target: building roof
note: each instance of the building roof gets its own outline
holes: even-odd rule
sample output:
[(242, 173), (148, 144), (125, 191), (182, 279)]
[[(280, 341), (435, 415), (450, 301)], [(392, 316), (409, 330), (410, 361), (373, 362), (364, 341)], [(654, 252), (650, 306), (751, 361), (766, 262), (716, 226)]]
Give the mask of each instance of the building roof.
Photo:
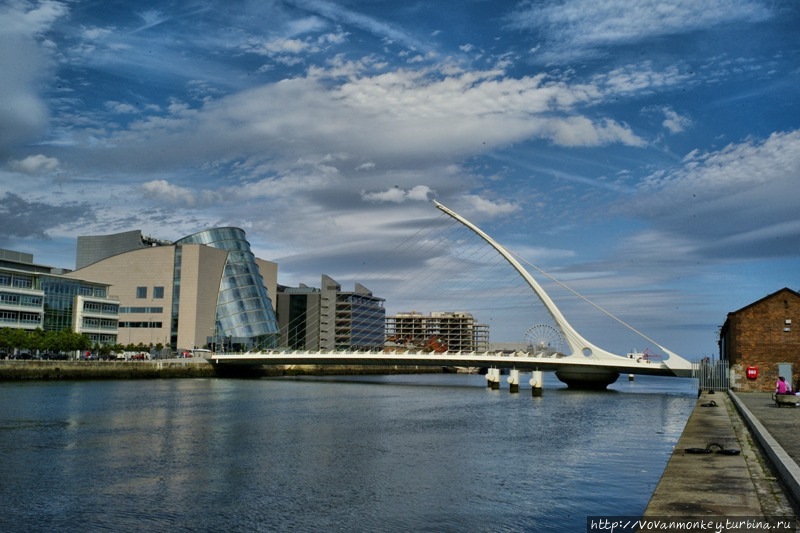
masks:
[(781, 289), (764, 297), (741, 308), (735, 311), (728, 313), (728, 316), (734, 315), (739, 313), (745, 310), (760, 304), (765, 301), (770, 299), (782, 293), (787, 292), (791, 294), (796, 297), (800, 298), (800, 293), (791, 289), (787, 287)]

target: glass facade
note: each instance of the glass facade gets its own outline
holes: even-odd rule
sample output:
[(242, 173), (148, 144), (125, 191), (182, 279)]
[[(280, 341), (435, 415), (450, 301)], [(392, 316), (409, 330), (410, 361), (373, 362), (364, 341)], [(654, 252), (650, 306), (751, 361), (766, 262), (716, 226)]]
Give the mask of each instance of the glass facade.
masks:
[[(85, 281), (45, 275), (40, 275), (38, 281), (40, 287), (44, 292), (44, 316), (43, 331), (53, 331), (72, 330), (86, 334), (93, 343), (108, 344), (115, 344), (117, 340), (119, 303), (108, 299), (106, 286), (94, 285)], [(80, 320), (75, 324), (76, 312)]]
[(31, 331), (40, 327), (44, 332), (57, 332), (68, 330), (86, 335), (93, 342), (104, 344), (116, 344), (118, 328), (119, 301), (108, 296), (108, 285), (64, 276), (50, 267), (34, 264), (32, 255), (0, 249), (0, 326)]
[[(181, 239), (174, 244), (179, 246), (185, 244), (200, 244), (227, 251), (228, 254), (219, 290), (216, 309), (216, 336), (225, 342), (226, 349), (241, 348), (277, 348), (279, 333), (278, 324), (264, 282), (249, 244), (242, 229), (230, 227), (210, 229)], [(178, 257), (176, 258), (176, 273), (179, 277)]]

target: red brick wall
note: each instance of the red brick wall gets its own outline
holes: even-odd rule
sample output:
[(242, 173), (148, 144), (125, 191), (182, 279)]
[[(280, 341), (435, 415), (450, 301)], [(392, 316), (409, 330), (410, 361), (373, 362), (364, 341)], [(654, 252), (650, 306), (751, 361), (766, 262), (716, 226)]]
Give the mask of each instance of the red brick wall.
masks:
[[(784, 289), (729, 315), (726, 340), (728, 357), (736, 375), (736, 389), (744, 391), (773, 391), (778, 377), (778, 363), (792, 363), (793, 388), (800, 380), (800, 294), (788, 289)], [(746, 378), (745, 371), (748, 366), (757, 366), (759, 371), (758, 379), (750, 380)], [(787, 318), (791, 323), (787, 324)]]

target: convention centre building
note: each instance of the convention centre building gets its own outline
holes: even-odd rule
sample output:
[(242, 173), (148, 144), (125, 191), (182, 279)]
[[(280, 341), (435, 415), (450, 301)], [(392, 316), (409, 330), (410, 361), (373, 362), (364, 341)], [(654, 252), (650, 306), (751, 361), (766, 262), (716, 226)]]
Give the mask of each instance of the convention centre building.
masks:
[(242, 350), (274, 348), (279, 341), (279, 330), (274, 307), (269, 294), (275, 294), (277, 283), (277, 264), (255, 258), (242, 229), (233, 227), (217, 227), (187, 236), (173, 242), (146, 237), (138, 230), (107, 235), (78, 237), (75, 270), (64, 275), (76, 279), (93, 280), (109, 286), (110, 295), (119, 301), (118, 344), (161, 345), (175, 351), (206, 347), (216, 350)]

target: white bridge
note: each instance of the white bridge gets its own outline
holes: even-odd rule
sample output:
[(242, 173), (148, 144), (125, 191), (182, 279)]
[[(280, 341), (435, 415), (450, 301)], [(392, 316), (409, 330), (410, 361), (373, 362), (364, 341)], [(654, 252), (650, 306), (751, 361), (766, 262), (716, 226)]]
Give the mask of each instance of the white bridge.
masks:
[(499, 368), (512, 369), (512, 376), (518, 376), (518, 370), (533, 371), (532, 385), (541, 387), (541, 378), (536, 375), (543, 371), (555, 371), (558, 378), (572, 387), (603, 388), (617, 379), (620, 373), (688, 377), (692, 375), (692, 363), (670, 351), (637, 331), (641, 335), (655, 345), (668, 356), (664, 359), (653, 360), (643, 354), (617, 355), (596, 346), (580, 335), (566, 319), (550, 297), (525, 268), (514, 258), (512, 254), (467, 220), (434, 200), (436, 207), (474, 232), (495, 249), (520, 274), (542, 303), (559, 328), (570, 351), (569, 355), (536, 353), (518, 351), (511, 354), (497, 353), (450, 353), (399, 351), (394, 352), (322, 351), (273, 350), (240, 354), (213, 354), (209, 360), (218, 365), (351, 365), (477, 367), (490, 369), (487, 379), (492, 380), (499, 376)]

